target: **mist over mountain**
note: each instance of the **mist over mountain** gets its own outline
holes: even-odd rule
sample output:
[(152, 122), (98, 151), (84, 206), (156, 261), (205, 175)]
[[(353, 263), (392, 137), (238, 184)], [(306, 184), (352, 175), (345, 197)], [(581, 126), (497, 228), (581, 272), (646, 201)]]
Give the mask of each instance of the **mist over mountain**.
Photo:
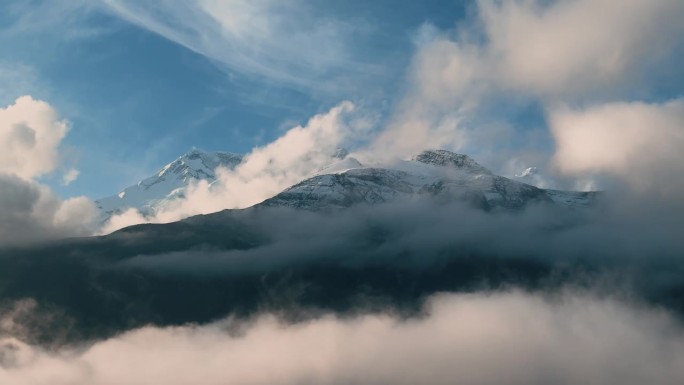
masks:
[(566, 192), (540, 189), (495, 175), (469, 157), (446, 151), (426, 151), (390, 169), (368, 168), (349, 158), (251, 208), (196, 216), (175, 223), (135, 225), (106, 236), (65, 240), (0, 251), (0, 286), (4, 309), (11, 309), (27, 300), (36, 301), (39, 316), (50, 321), (24, 324), (26, 336), (31, 342), (56, 346), (112, 336), (129, 329), (152, 324), (162, 326), (212, 322), (228, 316), (246, 319), (264, 312), (274, 312), (291, 321), (307, 319), (331, 311), (341, 315), (394, 312), (410, 318), (422, 314), (424, 301), (437, 292), (499, 291), (511, 287), (549, 293), (571, 287), (602, 291), (604, 283), (637, 301), (663, 306), (678, 314), (684, 310), (679, 294), (684, 290), (684, 277), (677, 256), (684, 251), (684, 244), (671, 237), (671, 226), (654, 217), (647, 233), (620, 211), (620, 195)]
[[(518, 178), (520, 182), (497, 176), (468, 156), (442, 150), (426, 150), (404, 161), (364, 164), (352, 156), (343, 148), (333, 153), (328, 165), (312, 173), (309, 177), (268, 200), (267, 205), (316, 208), (346, 207), (358, 203), (377, 203), (424, 194), (442, 196), (446, 199), (468, 199), (488, 209), (500, 206), (508, 208), (521, 208), (533, 201), (561, 204), (576, 207), (588, 206), (595, 200), (596, 192), (569, 192), (539, 189), (524, 183), (528, 179)], [(134, 209), (144, 216), (152, 216), (177, 200), (185, 199), (185, 189), (199, 182), (205, 182), (211, 185), (216, 179), (216, 168), (233, 169), (243, 161), (243, 155), (220, 152), (211, 153), (194, 150), (163, 167), (157, 174), (124, 189), (119, 193), (96, 201), (103, 222), (130, 209)]]
[(204, 0), (166, 1), (104, 0), (0, 2), (0, 385), (307, 385), (413, 385), (684, 384), (684, 54), (684, 2), (680, 0), (527, 0), (417, 1)]
[(111, 216), (119, 214), (130, 208), (137, 209), (142, 215), (150, 215), (172, 200), (183, 197), (185, 189), (192, 183), (203, 181), (210, 183), (216, 180), (215, 172), (218, 167), (233, 168), (242, 161), (242, 155), (225, 152), (204, 152), (200, 150), (194, 149), (161, 168), (157, 174), (141, 181), (135, 185), (126, 188), (114, 195), (96, 200), (97, 207), (100, 211), (100, 220), (105, 223)]

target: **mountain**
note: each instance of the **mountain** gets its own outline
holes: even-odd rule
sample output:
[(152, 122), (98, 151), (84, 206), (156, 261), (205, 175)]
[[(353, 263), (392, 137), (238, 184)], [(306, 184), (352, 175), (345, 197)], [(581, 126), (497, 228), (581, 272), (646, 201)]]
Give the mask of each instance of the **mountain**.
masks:
[[(424, 151), (407, 160), (381, 164), (364, 164), (342, 149), (338, 149), (332, 157), (338, 161), (326, 166), (308, 178), (265, 201), (260, 205), (312, 209), (324, 209), (346, 207), (359, 203), (379, 203), (419, 196), (431, 196), (442, 201), (455, 199), (467, 201), (478, 207), (488, 210), (493, 208), (520, 209), (532, 202), (554, 203), (573, 208), (589, 206), (596, 198), (596, 192), (573, 192), (536, 188), (527, 179), (534, 175), (535, 169), (528, 169), (525, 176), (510, 179), (497, 175), (468, 156), (444, 150), (432, 150)], [(193, 150), (163, 167), (154, 175), (113, 195), (96, 201), (101, 213), (102, 222), (128, 208), (135, 208), (144, 215), (150, 214), (170, 200), (182, 198), (188, 185), (194, 181), (205, 180), (210, 183), (216, 180), (216, 167), (235, 168), (243, 159), (242, 155), (223, 152), (205, 152)]]
[(185, 189), (192, 181), (204, 180), (212, 182), (216, 179), (215, 169), (219, 167), (233, 169), (242, 161), (243, 155), (225, 152), (204, 152), (200, 150), (194, 149), (161, 168), (155, 175), (145, 179), (134, 185), (126, 188), (117, 194), (97, 200), (96, 203), (101, 212), (101, 217), (103, 221), (116, 214), (124, 211), (129, 208), (135, 208), (145, 215), (149, 214), (166, 201), (182, 197)]
[(453, 200), (464, 200), (486, 210), (497, 208), (510, 209), (521, 209), (531, 203), (550, 203), (572, 208), (588, 207), (596, 198), (597, 192), (577, 192), (543, 189), (518, 181), (496, 175), (467, 155), (459, 154), (443, 150), (424, 151), (408, 160), (384, 166), (365, 166), (355, 158), (349, 157), (320, 171), (317, 175), (291, 187), (261, 204), (267, 206), (280, 206), (310, 209), (320, 209), (346, 207), (360, 203), (374, 204), (420, 196), (430, 196), (440, 201)]
[[(330, 311), (343, 315), (369, 311), (420, 314), (426, 297), (438, 293), (521, 287), (526, 290), (546, 290), (603, 281), (603, 271), (611, 278), (622, 274), (637, 294), (684, 315), (684, 270), (676, 257), (675, 264), (662, 263), (666, 259), (640, 258), (643, 249), (634, 247), (635, 258), (615, 258), (616, 253), (632, 252), (626, 248), (615, 248), (615, 229), (609, 229), (606, 236), (596, 236), (586, 244), (577, 236), (606, 227), (590, 210), (556, 210), (556, 207), (589, 207), (598, 194), (547, 190), (498, 176), (468, 156), (445, 151), (425, 151), (407, 160), (384, 164), (365, 164), (350, 155), (322, 169), (313, 176), (250, 208), (199, 215), (173, 223), (134, 225), (104, 236), (70, 239), (12, 249), (0, 247), (0, 297), (8, 301), (35, 300), (43, 310), (35, 318), (47, 321), (30, 325), (38, 343), (56, 344), (106, 338), (141, 326), (202, 324), (233, 316), (239, 321), (270, 311), (298, 321)], [(211, 169), (200, 175), (196, 164), (186, 160), (185, 156), (160, 171), (165, 182), (212, 176)], [(464, 209), (462, 205), (441, 204), (464, 199), (483, 210)], [(521, 208), (539, 203), (532, 216), (518, 215)], [(363, 203), (359, 210), (344, 208)], [(396, 200), (394, 205), (374, 204)]]

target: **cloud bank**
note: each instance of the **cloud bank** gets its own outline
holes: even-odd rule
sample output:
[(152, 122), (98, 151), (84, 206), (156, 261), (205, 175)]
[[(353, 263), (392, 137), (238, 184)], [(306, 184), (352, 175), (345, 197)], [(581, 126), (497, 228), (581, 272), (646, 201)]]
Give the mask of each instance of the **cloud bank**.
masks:
[[(29, 96), (22, 96), (13, 104), (5, 108), (0, 108), (0, 208), (0, 245), (10, 245), (76, 235), (86, 235), (92, 232), (92, 222), (96, 215), (95, 205), (86, 197), (77, 197), (61, 201), (49, 188), (36, 182), (37, 178), (51, 173), (58, 169), (60, 162), (59, 147), (69, 128), (68, 123), (60, 119), (58, 113), (48, 103), (34, 99)], [(73, 181), (77, 175), (77, 170), (72, 170), (65, 174), (65, 180)]]
[(671, 193), (678, 194), (682, 192), (681, 178), (684, 174), (684, 102), (681, 98), (660, 104), (652, 104), (637, 102), (621, 102), (605, 104), (584, 109), (558, 108), (551, 111), (549, 116), (550, 126), (557, 145), (554, 162), (562, 171), (570, 173), (606, 173), (613, 174), (628, 182), (638, 189), (650, 191), (661, 188), (674, 189)]
[(532, 0), (510, 0), (504, 1), (482, 0), (478, 3), (484, 31), (486, 35), (485, 68), (492, 67), (497, 80), (501, 85), (538, 94), (555, 96), (574, 95), (585, 96), (591, 93), (604, 93), (609, 90), (618, 90), (640, 85), (650, 80), (649, 72), (658, 70), (673, 58), (673, 49), (681, 49), (681, 34), (684, 28), (677, 20), (684, 16), (684, 5), (678, 0), (649, 1), (645, 0), (629, 0), (618, 3), (610, 0), (589, 0), (548, 2)]
[[(440, 31), (427, 24), (419, 31), (416, 54), (408, 75), (409, 89), (398, 104), (394, 114), (372, 145), (370, 151), (402, 156), (428, 148), (443, 148), (472, 153), (485, 164), (502, 165), (516, 158), (529, 158), (545, 164), (553, 157), (561, 167), (556, 170), (573, 178), (587, 178), (587, 173), (606, 168), (605, 159), (612, 157), (626, 157), (636, 147), (653, 148), (652, 136), (674, 138), (673, 115), (679, 100), (649, 101), (676, 76), (678, 64), (684, 57), (683, 26), (678, 22), (684, 15), (684, 4), (676, 0), (651, 1), (631, 0), (619, 3), (609, 0), (589, 1), (482, 0), (477, 2), (475, 17), (462, 23), (453, 31)], [(631, 126), (640, 125), (640, 129), (627, 129), (631, 144), (607, 148), (580, 138), (578, 132), (585, 132), (599, 143), (608, 129), (585, 126), (569, 132), (565, 123), (588, 124), (584, 111), (598, 112), (602, 105), (624, 115), (636, 116), (641, 120), (629, 122)], [(515, 112), (538, 107), (547, 118), (540, 128), (533, 122), (520, 121)], [(579, 154), (580, 150), (589, 155), (571, 159), (568, 152)], [(647, 112), (645, 105), (663, 103)], [(610, 167), (620, 177), (625, 177), (625, 172)], [(678, 139), (671, 146), (683, 149)], [(582, 106), (563, 109), (559, 105)], [(577, 159), (580, 163), (574, 166), (567, 164)], [(661, 166), (673, 159), (661, 159)]]
[(608, 299), (569, 293), (557, 296), (545, 297), (515, 291), (504, 293), (435, 296), (431, 299), (428, 314), (422, 318), (400, 321), (388, 315), (365, 316), (343, 319), (327, 316), (304, 323), (284, 324), (269, 316), (262, 316), (250, 324), (235, 324), (229, 320), (205, 327), (144, 328), (76, 350), (45, 352), (10, 338), (4, 338), (0, 344), (0, 381), (22, 385), (90, 383), (95, 385), (117, 383), (135, 384), (162, 383), (171, 385), (199, 382), (206, 384), (242, 383), (257, 384), (342, 384), (355, 383), (378, 384), (454, 384), (531, 384), (566, 383), (679, 384), (684, 380), (684, 335), (681, 328), (665, 313)]

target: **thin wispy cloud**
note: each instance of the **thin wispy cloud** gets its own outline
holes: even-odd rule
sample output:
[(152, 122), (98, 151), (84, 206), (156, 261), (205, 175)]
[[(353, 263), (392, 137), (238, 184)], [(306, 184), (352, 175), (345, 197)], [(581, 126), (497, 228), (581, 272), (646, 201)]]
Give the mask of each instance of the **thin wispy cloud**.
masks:
[(149, 4), (125, 0), (103, 0), (108, 10), (128, 21), (205, 56), (230, 72), (245, 74), (268, 81), (305, 89), (309, 92), (318, 92), (345, 87), (338, 80), (352, 75), (361, 76), (370, 72), (379, 73), (379, 69), (358, 56), (355, 51), (356, 37), (363, 26), (322, 14), (309, 3), (299, 0), (288, 2), (269, 0), (248, 1), (244, 0), (219, 1), (213, 0), (194, 0), (186, 2), (162, 1)]

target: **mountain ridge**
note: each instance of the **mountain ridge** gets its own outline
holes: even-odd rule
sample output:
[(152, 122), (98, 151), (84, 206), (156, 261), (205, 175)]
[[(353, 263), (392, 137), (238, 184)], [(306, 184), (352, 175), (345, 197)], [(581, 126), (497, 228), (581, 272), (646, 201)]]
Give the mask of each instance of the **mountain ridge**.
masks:
[(596, 198), (598, 192), (581, 192), (543, 189), (519, 181), (496, 175), (467, 155), (459, 154), (444, 150), (426, 150), (405, 161), (397, 162), (390, 167), (366, 166), (353, 158), (348, 158), (342, 161), (343, 167), (330, 166), (322, 171), (329, 171), (305, 180), (264, 201), (261, 205), (270, 206), (282, 206), (315, 210), (334, 207), (346, 207), (360, 203), (374, 204), (389, 202), (396, 199), (409, 199), (415, 197), (431, 197), (440, 200), (462, 200), (487, 210), (498, 208), (507, 209), (521, 209), (533, 203), (555, 204), (571, 208), (582, 208), (590, 206)]
[(135, 208), (144, 215), (152, 214), (158, 205), (162, 204), (166, 200), (175, 199), (183, 196), (184, 189), (194, 181), (205, 180), (212, 182), (216, 179), (215, 170), (219, 167), (225, 167), (231, 169), (238, 165), (243, 159), (243, 155), (229, 152), (207, 152), (198, 149), (194, 149), (162, 167), (156, 174), (142, 180), (136, 184), (125, 188), (116, 194), (96, 200), (95, 203), (100, 211), (103, 222), (113, 215), (119, 214), (129, 208)]
[[(483, 209), (521, 209), (534, 202), (560, 205), (573, 208), (589, 207), (596, 198), (596, 192), (581, 192), (541, 189), (516, 178), (512, 179), (497, 175), (467, 155), (444, 150), (425, 150), (407, 159), (383, 164), (364, 164), (344, 149), (338, 149), (331, 159), (338, 159), (306, 178), (258, 204), (262, 206), (280, 206), (311, 209), (340, 208), (360, 203), (375, 204), (401, 199), (430, 196), (439, 200), (463, 200)], [(129, 207), (137, 209), (144, 215), (153, 214), (157, 208), (170, 200), (183, 198), (185, 189), (193, 181), (205, 180), (210, 183), (216, 180), (215, 168), (220, 167), (234, 169), (244, 160), (244, 155), (224, 152), (206, 152), (195, 149), (164, 166), (154, 175), (109, 197), (96, 201), (101, 211), (103, 221)]]

